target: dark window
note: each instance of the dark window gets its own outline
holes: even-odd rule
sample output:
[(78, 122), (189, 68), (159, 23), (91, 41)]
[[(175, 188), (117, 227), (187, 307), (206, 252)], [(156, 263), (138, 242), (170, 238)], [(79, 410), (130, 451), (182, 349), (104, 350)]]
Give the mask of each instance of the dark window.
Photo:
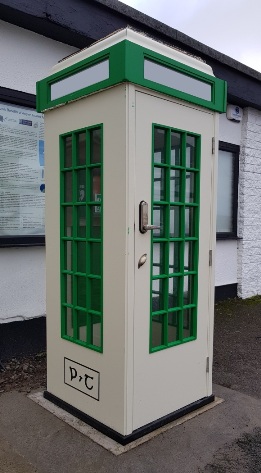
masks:
[(217, 226), (216, 230), (218, 239), (231, 238), (237, 238), (237, 218), (238, 196), (238, 179), (239, 157), (239, 153), (240, 147), (232, 144), (220, 141), (219, 143), (218, 166), (217, 200)]

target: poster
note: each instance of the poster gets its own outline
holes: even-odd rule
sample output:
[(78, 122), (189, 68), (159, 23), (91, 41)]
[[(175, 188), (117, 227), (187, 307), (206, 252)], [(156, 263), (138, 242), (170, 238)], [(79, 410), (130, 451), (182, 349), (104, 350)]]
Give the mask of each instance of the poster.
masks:
[(36, 112), (35, 110), (0, 102), (0, 237), (15, 236), (44, 235), (45, 231), (44, 226), (45, 190), (44, 175), (44, 122), (43, 115)]

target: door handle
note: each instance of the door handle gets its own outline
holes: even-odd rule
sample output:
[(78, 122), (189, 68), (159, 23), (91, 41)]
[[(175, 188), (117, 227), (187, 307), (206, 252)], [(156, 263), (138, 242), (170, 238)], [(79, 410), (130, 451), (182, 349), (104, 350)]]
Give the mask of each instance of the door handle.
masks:
[(144, 228), (145, 232), (150, 231), (148, 230), (160, 229), (160, 226), (152, 225), (146, 225), (142, 228)]
[(159, 229), (160, 229), (160, 226), (153, 225), (149, 225), (148, 222), (148, 203), (144, 201), (141, 201), (139, 205), (139, 217), (140, 215), (139, 228), (140, 232), (144, 234), (145, 233), (150, 230)]

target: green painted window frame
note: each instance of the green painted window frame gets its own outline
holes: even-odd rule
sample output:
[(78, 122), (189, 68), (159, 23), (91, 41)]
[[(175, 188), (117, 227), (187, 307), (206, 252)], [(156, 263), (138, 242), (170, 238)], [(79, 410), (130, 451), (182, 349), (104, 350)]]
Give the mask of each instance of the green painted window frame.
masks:
[[(103, 352), (103, 198), (103, 124), (98, 124), (85, 128), (79, 129), (60, 135), (60, 257), (61, 291), (61, 337), (67, 340), (98, 352)], [(94, 135), (95, 131), (100, 133), (100, 160), (92, 162)], [(70, 166), (65, 165), (66, 154), (65, 149), (65, 140), (71, 137), (72, 147), (72, 161)], [(80, 135), (85, 135), (85, 164), (79, 163), (79, 157)], [(93, 200), (95, 173), (100, 177), (100, 191), (99, 198)], [(95, 226), (91, 225), (95, 218), (94, 212), (100, 213), (100, 236), (94, 235)], [(67, 235), (67, 228), (65, 220), (71, 207), (71, 234)], [(94, 342), (94, 324), (100, 324), (99, 343)], [(80, 327), (86, 327), (86, 340), (81, 340), (79, 334)], [(70, 299), (66, 294), (69, 279), (71, 280)], [(71, 325), (68, 327), (67, 313), (71, 311), (72, 315)], [(66, 191), (65, 180), (69, 181), (70, 176), (71, 191)], [(100, 287), (98, 291), (99, 298), (95, 298), (94, 285)], [(68, 260), (67, 245), (70, 249), (70, 260)], [(94, 261), (95, 257), (95, 270), (93, 273)], [(70, 198), (66, 198), (66, 194), (70, 194)]]
[[(77, 63), (51, 75), (43, 80), (37, 82), (37, 111), (42, 112), (49, 109), (83, 97), (93, 93), (124, 82), (128, 82), (145, 87), (152, 90), (190, 102), (203, 107), (209, 109), (222, 113), (226, 111), (227, 86), (226, 82), (220, 79), (167, 57), (149, 49), (127, 40), (124, 40), (116, 44)], [(212, 95), (211, 100), (206, 100), (175, 89), (160, 84), (144, 78), (144, 63), (145, 59), (149, 60), (203, 82), (211, 85)], [(51, 101), (51, 85), (107, 59), (109, 60), (109, 78), (82, 89), (76, 91)]]
[[(152, 186), (151, 190), (152, 200), (151, 220), (154, 225), (160, 224), (154, 218), (154, 207), (163, 207), (164, 220), (163, 235), (157, 235), (158, 230), (153, 231), (151, 237), (151, 280), (149, 352), (152, 353), (195, 340), (197, 336), (197, 314), (198, 292), (198, 267), (199, 233), (200, 193), (200, 169), (201, 147), (201, 135), (188, 131), (173, 128), (154, 123), (152, 127)], [(165, 131), (165, 162), (159, 162), (154, 160), (155, 153), (154, 140), (156, 129)], [(154, 168), (163, 170), (165, 182), (164, 199), (154, 200)], [(180, 165), (171, 163), (171, 133), (178, 133), (181, 138)], [(164, 269), (159, 274), (153, 275), (154, 258), (153, 253), (153, 247), (154, 243), (161, 243), (164, 249), (161, 264)], [(162, 309), (154, 311), (153, 304), (153, 280), (158, 281), (162, 286)], [(170, 273), (169, 252), (171, 242), (179, 245), (179, 257), (178, 270), (174, 269)], [(173, 206), (179, 208), (178, 236), (170, 236), (170, 210)], [(186, 161), (187, 137), (195, 138), (195, 167), (188, 166)], [(179, 184), (179, 199), (170, 200), (171, 182), (171, 170), (179, 172), (180, 179)], [(193, 207), (195, 213), (194, 220), (194, 231), (193, 236), (186, 235), (185, 209)], [(178, 278), (177, 293), (178, 304), (169, 308), (169, 283), (172, 278)], [(187, 275), (193, 278), (192, 303), (184, 304), (184, 279)], [(186, 201), (186, 185), (187, 173), (193, 174), (194, 184), (194, 195), (193, 202)], [(195, 246), (192, 255), (192, 270), (185, 267), (185, 242)], [(169, 316), (177, 314), (176, 340), (169, 341)], [(154, 347), (153, 343), (153, 321), (161, 324), (161, 343)], [(190, 335), (184, 336), (184, 310), (191, 310)]]

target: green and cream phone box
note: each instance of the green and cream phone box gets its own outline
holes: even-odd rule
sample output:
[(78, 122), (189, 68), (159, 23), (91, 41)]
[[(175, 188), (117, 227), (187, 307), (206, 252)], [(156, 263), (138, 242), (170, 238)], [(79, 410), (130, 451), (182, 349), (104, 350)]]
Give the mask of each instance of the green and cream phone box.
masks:
[(210, 259), (215, 246), (215, 179), (218, 112), (224, 112), (226, 105), (226, 84), (213, 76), (211, 68), (201, 61), (129, 29), (124, 29), (66, 59), (54, 67), (51, 75), (37, 84), (38, 110), (45, 113), (46, 147), (46, 237), (47, 269), (47, 337), (48, 365), (46, 398), (57, 403), (116, 440), (124, 444), (187, 412), (212, 401), (212, 380), (214, 269)]

